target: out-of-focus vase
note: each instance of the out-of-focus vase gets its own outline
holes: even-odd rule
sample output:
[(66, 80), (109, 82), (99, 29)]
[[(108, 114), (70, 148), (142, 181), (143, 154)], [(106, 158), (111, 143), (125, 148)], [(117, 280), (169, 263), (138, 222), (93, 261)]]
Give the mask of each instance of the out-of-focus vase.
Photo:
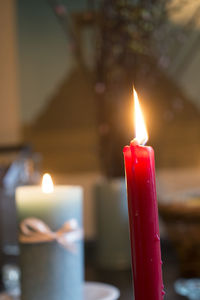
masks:
[(94, 189), (97, 229), (97, 262), (101, 267), (106, 268), (110, 268), (125, 269), (130, 268), (130, 243), (129, 239), (128, 218), (127, 198), (126, 191), (126, 186), (124, 178), (119, 178), (117, 179), (107, 180), (103, 180), (96, 185)]

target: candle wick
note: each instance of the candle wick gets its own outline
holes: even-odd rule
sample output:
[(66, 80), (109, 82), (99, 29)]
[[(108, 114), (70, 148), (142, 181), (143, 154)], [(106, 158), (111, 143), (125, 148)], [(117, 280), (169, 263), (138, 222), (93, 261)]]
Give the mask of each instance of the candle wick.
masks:
[(138, 138), (134, 138), (131, 142), (131, 144), (135, 145), (136, 146), (140, 146), (138, 145), (144, 146), (146, 144), (147, 140), (148, 139), (144, 139), (140, 142), (136, 139)]
[(136, 138), (134, 138), (131, 142), (131, 144), (136, 145), (134, 146), (139, 146), (140, 144)]

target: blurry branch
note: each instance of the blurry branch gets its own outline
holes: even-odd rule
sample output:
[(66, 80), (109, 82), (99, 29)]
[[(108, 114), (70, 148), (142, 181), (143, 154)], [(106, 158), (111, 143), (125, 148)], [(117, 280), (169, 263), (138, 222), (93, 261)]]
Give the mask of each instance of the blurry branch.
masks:
[[(94, 23), (96, 19), (96, 15), (93, 11), (93, 4), (92, 7), (92, 11), (83, 13), (70, 14), (68, 9), (66, 5), (61, 2), (63, 1), (55, 0), (48, 0), (49, 3), (62, 28), (64, 32), (66, 35), (67, 40), (69, 40), (70, 44), (70, 49), (75, 57), (76, 61), (81, 65), (84, 66), (84, 63), (82, 55), (81, 31), (82, 28), (89, 25), (89, 26)], [(93, 1), (88, 1), (88, 7), (90, 6), (91, 8), (91, 3), (93, 3)]]
[[(118, 69), (118, 72), (120, 68), (132, 71), (135, 66), (136, 57), (141, 56), (152, 56), (153, 54), (151, 39), (152, 36), (159, 25), (165, 18), (165, 1), (157, 0), (152, 1), (144, 0), (133, 3), (133, 1), (117, 0), (103, 0), (100, 13), (100, 22), (99, 26), (100, 30), (99, 55), (97, 59), (97, 67), (102, 78), (102, 76), (110, 77), (113, 72), (113, 68)], [(106, 70), (102, 70), (103, 66)]]
[(68, 8), (61, 2), (63, 1), (55, 0), (48, 0), (49, 3), (63, 30), (66, 35), (66, 36), (70, 43), (70, 49), (71, 49), (78, 60), (80, 59), (80, 49), (79, 40), (70, 14), (69, 13)]

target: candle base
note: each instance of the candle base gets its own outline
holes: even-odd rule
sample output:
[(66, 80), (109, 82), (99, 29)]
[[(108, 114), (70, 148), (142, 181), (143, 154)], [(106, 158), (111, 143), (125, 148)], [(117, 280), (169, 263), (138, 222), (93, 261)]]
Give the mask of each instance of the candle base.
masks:
[(21, 289), (22, 295), (21, 300), (42, 300), (46, 299), (51, 300), (64, 300), (68, 299), (73, 300), (82, 299), (83, 263), (82, 247), (81, 242), (77, 242), (77, 249), (76, 253), (69, 252), (56, 242), (49, 243), (32, 245), (22, 244), (20, 246), (21, 251), (20, 256), (20, 264), (22, 272), (21, 277)]

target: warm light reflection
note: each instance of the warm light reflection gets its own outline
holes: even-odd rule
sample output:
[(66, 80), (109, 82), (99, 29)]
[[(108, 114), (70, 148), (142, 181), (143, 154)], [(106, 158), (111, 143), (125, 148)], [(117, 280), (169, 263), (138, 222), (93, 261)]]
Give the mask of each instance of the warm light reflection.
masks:
[(54, 191), (54, 187), (52, 179), (50, 175), (50, 174), (47, 173), (43, 175), (42, 184), (42, 191), (45, 193), (52, 193)]
[(139, 144), (143, 144), (143, 145), (147, 142), (148, 138), (148, 136), (144, 120), (140, 106), (137, 94), (137, 93), (134, 88), (133, 90), (134, 98), (134, 114), (135, 114), (134, 118), (135, 124), (136, 136), (136, 140), (137, 140)]

